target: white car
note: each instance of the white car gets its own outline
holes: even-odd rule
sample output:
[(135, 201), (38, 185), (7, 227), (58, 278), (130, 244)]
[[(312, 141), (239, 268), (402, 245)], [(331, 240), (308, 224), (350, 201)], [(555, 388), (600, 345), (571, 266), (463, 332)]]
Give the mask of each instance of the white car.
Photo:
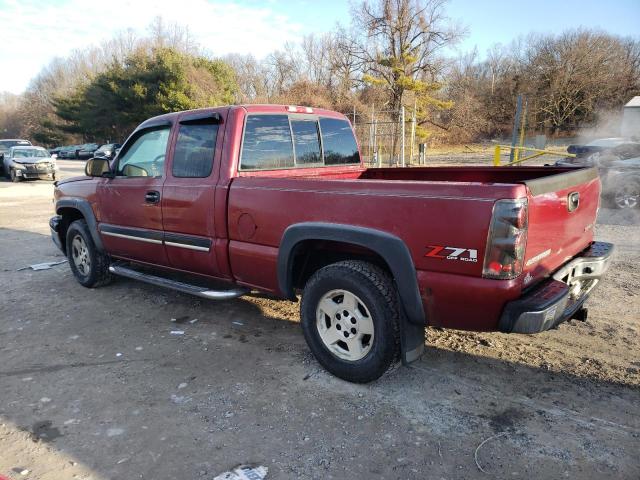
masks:
[(14, 182), (18, 182), (27, 179), (39, 179), (56, 180), (57, 166), (55, 158), (45, 149), (41, 147), (27, 146), (16, 146), (10, 148), (8, 152), (4, 154), (3, 164), (5, 175)]

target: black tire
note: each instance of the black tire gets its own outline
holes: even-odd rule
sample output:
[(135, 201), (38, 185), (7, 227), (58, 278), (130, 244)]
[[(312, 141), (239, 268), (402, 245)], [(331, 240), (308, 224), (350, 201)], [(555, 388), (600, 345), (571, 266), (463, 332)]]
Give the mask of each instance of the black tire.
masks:
[(11, 169), (10, 172), (10, 178), (13, 183), (17, 183), (21, 181), (22, 179), (22, 178), (16, 175), (16, 173), (15, 169)]
[[(71, 223), (67, 231), (66, 239), (67, 255), (71, 270), (78, 282), (82, 285), (88, 288), (93, 288), (102, 286), (108, 284), (111, 280), (111, 275), (108, 269), (109, 265), (109, 257), (97, 250), (94, 243), (85, 220), (77, 220)], [(81, 238), (77, 241), (86, 247), (85, 255), (89, 260), (88, 264), (77, 265), (75, 260), (77, 257), (78, 250), (74, 241), (77, 237)]]
[[(399, 359), (400, 349), (400, 335), (399, 331), (400, 311), (396, 289), (393, 280), (388, 273), (373, 264), (362, 261), (343, 261), (321, 268), (311, 276), (304, 289), (301, 306), (301, 320), (304, 336), (309, 347), (321, 365), (332, 374), (347, 381), (358, 383), (366, 383), (377, 379), (394, 366)], [(318, 304), (325, 296), (335, 290), (344, 290), (358, 297), (370, 314), (373, 325), (373, 333), (368, 352), (364, 357), (356, 360), (345, 360), (333, 353), (324, 342), (320, 334), (317, 318), (323, 314), (317, 315)], [(333, 322), (327, 314), (322, 321)], [(345, 335), (349, 333), (342, 330)]]

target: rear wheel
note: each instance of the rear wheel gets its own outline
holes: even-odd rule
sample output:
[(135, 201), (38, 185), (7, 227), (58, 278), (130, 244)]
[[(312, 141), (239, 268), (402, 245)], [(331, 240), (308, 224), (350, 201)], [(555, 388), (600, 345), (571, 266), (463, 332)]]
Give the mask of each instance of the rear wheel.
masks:
[(386, 272), (373, 264), (361, 261), (344, 261), (321, 268), (309, 280), (304, 289), (301, 307), (301, 319), (304, 336), (311, 350), (320, 363), (331, 373), (345, 380), (360, 383), (370, 382), (380, 377), (398, 360), (400, 351), (399, 330), (399, 309), (394, 282)]
[(89, 231), (85, 220), (76, 220), (68, 227), (66, 239), (67, 255), (70, 267), (77, 281), (82, 285), (89, 288), (99, 287), (107, 284), (112, 279), (108, 269), (109, 265), (109, 258), (105, 255), (97, 250)]

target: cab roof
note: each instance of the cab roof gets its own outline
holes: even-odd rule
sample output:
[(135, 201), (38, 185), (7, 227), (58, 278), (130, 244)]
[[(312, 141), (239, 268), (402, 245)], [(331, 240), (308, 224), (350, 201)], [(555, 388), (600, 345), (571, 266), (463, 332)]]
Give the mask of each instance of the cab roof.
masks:
[[(335, 118), (347, 119), (347, 117), (343, 114), (335, 111), (319, 108), (303, 106), (279, 104), (242, 104), (238, 105), (211, 107), (181, 111), (164, 114), (150, 118), (141, 123), (138, 128), (163, 122), (172, 122), (185, 114), (193, 114), (211, 112), (218, 112), (227, 111), (233, 109), (243, 109), (248, 113), (280, 113), (284, 114), (293, 113), (304, 113)], [(290, 110), (294, 108), (297, 110)]]

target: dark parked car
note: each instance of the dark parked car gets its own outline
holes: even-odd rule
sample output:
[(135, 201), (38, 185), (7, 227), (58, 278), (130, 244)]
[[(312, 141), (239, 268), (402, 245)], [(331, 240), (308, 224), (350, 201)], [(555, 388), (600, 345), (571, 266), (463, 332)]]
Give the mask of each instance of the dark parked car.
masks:
[(76, 150), (78, 150), (80, 146), (76, 145), (71, 145), (67, 146), (61, 147), (58, 154), (59, 158), (64, 159), (73, 159), (77, 158), (76, 155)]
[(640, 153), (640, 142), (634, 139), (621, 137), (613, 137), (594, 140), (584, 144), (579, 144), (569, 145), (567, 152), (576, 155), (576, 158), (582, 160), (584, 164), (597, 158), (597, 154), (602, 153), (614, 153), (622, 157), (626, 157), (638, 156)]
[(103, 145), (94, 152), (94, 157), (98, 157), (110, 159), (113, 159), (120, 148), (122, 144), (116, 143), (110, 143)]
[(556, 162), (556, 166), (573, 166), (578, 167), (593, 166), (598, 168), (602, 183), (602, 196), (604, 205), (613, 208), (623, 209), (636, 208), (640, 207), (640, 143), (634, 139), (624, 138), (607, 138), (597, 140), (581, 145), (571, 145), (567, 148), (569, 153), (573, 153), (576, 157), (565, 158)]
[(605, 205), (620, 209), (632, 209), (640, 207), (640, 157), (626, 159), (619, 159), (611, 161), (608, 166), (599, 168), (601, 179), (603, 186), (603, 197)]
[(83, 145), (78, 149), (77, 153), (76, 158), (81, 159), (88, 159), (94, 157), (94, 153), (100, 148), (100, 145), (96, 143), (89, 143)]

